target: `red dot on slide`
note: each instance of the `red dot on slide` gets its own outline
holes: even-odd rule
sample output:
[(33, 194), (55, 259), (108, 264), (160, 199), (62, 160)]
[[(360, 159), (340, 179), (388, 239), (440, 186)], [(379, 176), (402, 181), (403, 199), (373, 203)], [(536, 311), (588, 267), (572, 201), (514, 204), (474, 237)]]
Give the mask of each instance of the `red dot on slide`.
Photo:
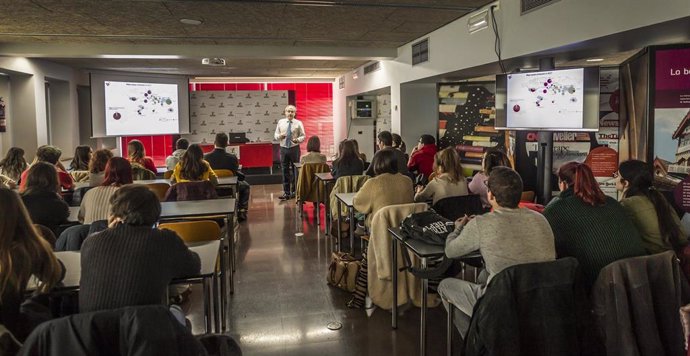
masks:
[(513, 106), (513, 111), (515, 112), (519, 112), (520, 110), (520, 106), (516, 104), (516, 105)]
[(117, 120), (121, 119), (121, 114), (117, 112), (113, 114), (113, 117), (116, 121)]

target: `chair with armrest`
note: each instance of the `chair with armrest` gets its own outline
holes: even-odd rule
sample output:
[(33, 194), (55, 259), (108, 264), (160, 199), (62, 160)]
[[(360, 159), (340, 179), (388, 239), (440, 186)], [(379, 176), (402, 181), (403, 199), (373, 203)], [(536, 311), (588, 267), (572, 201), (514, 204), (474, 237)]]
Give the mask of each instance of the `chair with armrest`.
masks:
[(145, 185), (150, 189), (148, 190), (150, 190), (155, 193), (159, 200), (160, 201), (165, 201), (165, 197), (167, 192), (170, 187), (170, 185), (166, 183), (149, 183)]
[[(315, 177), (315, 173), (321, 173), (330, 172), (330, 167), (324, 163), (305, 163), (300, 169), (297, 181), (296, 190), (296, 200), (299, 205), (301, 215), (303, 212), (303, 203), (308, 202), (312, 202), (316, 203), (315, 207), (319, 207), (319, 202), (323, 201), (324, 188)], [(315, 216), (319, 213), (318, 209), (314, 211)]]
[(173, 174), (173, 170), (166, 170), (168, 171), (164, 172), (163, 177), (165, 179), (169, 179), (171, 178)]
[(443, 198), (435, 203), (432, 207), (438, 214), (452, 221), (454, 221), (466, 215), (479, 215), (486, 212), (482, 205), (479, 195), (466, 195), (464, 196), (459, 196)]
[(216, 176), (220, 178), (227, 177), (232, 177), (236, 174), (231, 170), (225, 169), (214, 169), (213, 171), (215, 172)]
[[(186, 244), (191, 245), (217, 240), (221, 238), (221, 230), (219, 226), (215, 221), (207, 220), (197, 220), (195, 221), (187, 221), (163, 223), (159, 225), (159, 229), (166, 229), (174, 231)], [(219, 252), (219, 259), (216, 260), (216, 271), (213, 285), (214, 291), (214, 296), (217, 295), (216, 289), (219, 282), (218, 278), (222, 278), (220, 272), (223, 267), (227, 271), (222, 253)], [(204, 280), (195, 279), (183, 281), (185, 282), (202, 283)], [(204, 309), (208, 310), (207, 300), (204, 300)], [(220, 315), (216, 309), (216, 318)], [(216, 329), (218, 327), (218, 320), (216, 319)], [(214, 308), (218, 308), (217, 304)]]

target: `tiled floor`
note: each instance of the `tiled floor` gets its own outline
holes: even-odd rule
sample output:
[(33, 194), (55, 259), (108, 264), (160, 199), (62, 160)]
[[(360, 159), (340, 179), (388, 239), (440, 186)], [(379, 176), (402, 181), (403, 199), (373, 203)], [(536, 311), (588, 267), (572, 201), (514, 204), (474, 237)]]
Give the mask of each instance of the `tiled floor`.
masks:
[[(305, 206), (305, 219), (300, 219), (295, 201), (281, 202), (277, 199), (281, 192), (279, 185), (253, 186), (248, 221), (241, 224), (239, 231), (239, 256), (237, 268), (235, 293), (229, 299), (228, 333), (240, 343), (245, 355), (419, 355), (419, 308), (411, 308), (399, 318), (398, 330), (391, 329), (391, 312), (379, 309), (369, 318), (362, 309), (349, 309), (344, 305), (350, 298), (350, 294), (326, 285), (325, 278), (333, 239), (324, 237), (323, 228), (316, 227), (311, 204)], [(427, 355), (445, 355), (446, 314), (442, 307), (430, 309), (428, 317)], [(200, 300), (195, 291), (190, 312), (195, 334), (202, 332)], [(342, 329), (332, 332), (325, 326), (334, 321), (342, 323)], [(302, 232), (303, 236), (295, 237), (296, 232)]]

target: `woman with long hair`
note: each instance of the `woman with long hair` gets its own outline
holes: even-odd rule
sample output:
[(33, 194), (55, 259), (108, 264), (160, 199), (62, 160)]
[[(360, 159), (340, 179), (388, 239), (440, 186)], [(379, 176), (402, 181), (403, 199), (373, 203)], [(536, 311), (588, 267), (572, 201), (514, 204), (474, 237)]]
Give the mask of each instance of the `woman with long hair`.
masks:
[(46, 293), (62, 279), (63, 269), (53, 253), (49, 245), (37, 231), (23, 203), (16, 193), (8, 189), (0, 188), (0, 217), (0, 276), (0, 323), (6, 327), (20, 340), (24, 340), (35, 326), (41, 321), (21, 313), (20, 306), (26, 294), (27, 284), (31, 276), (37, 277), (38, 281), (36, 292), (41, 293)]
[(59, 226), (68, 222), (69, 212), (69, 205), (60, 197), (60, 185), (57, 170), (55, 166), (46, 162), (37, 162), (30, 167), (26, 176), (26, 180), (24, 189), (21, 194), (23, 202), (34, 223), (46, 226), (57, 235), (60, 229)]
[(90, 146), (86, 145), (80, 145), (76, 147), (74, 155), (69, 168), (72, 171), (87, 171), (89, 167), (89, 163), (93, 152)]
[(25, 151), (21, 148), (17, 147), (13, 147), (8, 150), (6, 155), (0, 162), (0, 174), (4, 175), (12, 179), (15, 183), (19, 182), (21, 174), (29, 167), (24, 157)]
[(392, 143), (393, 143), (392, 147), (401, 151), (407, 155), (406, 150), (406, 145), (402, 138), (399, 134), (393, 133), (392, 134)]
[(79, 221), (85, 224), (90, 224), (96, 221), (108, 219), (110, 208), (110, 198), (121, 186), (133, 183), (132, 176), (132, 168), (129, 161), (120, 157), (113, 157), (107, 163), (105, 169), (105, 176), (101, 185), (87, 191), (82, 199), (78, 215)]
[(314, 135), (309, 138), (307, 144), (307, 154), (303, 155), (300, 160), (300, 164), (315, 163), (326, 163), (327, 159), (325, 155), (321, 154), (320, 147), (320, 140), (318, 136)]
[(433, 167), (436, 175), (425, 187), (418, 186), (416, 190), (416, 194), (414, 198), (415, 202), (424, 202), (431, 199), (434, 204), (438, 201), (446, 197), (463, 196), (468, 194), (468, 188), (466, 179), (462, 174), (462, 167), (459, 154), (453, 147), (449, 147), (436, 153), (434, 157), (434, 163)]
[(584, 274), (586, 285), (591, 288), (601, 269), (612, 262), (625, 258), (646, 255), (639, 232), (618, 201), (605, 195), (601, 190), (590, 168), (582, 163), (570, 162), (561, 166), (558, 171), (560, 195), (558, 200), (546, 207), (544, 214), (554, 231), (556, 250), (559, 258), (571, 256), (577, 259)]
[(157, 170), (152, 158), (147, 156), (146, 155), (145, 147), (141, 141), (137, 140), (132, 140), (127, 144), (128, 156), (129, 162), (138, 164), (142, 166), (150, 171), (155, 174)]
[(105, 177), (105, 169), (108, 162), (113, 156), (112, 152), (107, 149), (101, 149), (94, 152), (89, 163), (88, 169), (89, 173), (89, 186), (94, 187), (98, 186), (102, 184)]
[(174, 183), (198, 181), (203, 181), (208, 180), (215, 185), (217, 185), (217, 177), (215, 173), (208, 162), (203, 159), (203, 152), (201, 148), (198, 144), (191, 144), (185, 153), (175, 167), (171, 178)]
[(620, 163), (616, 176), (616, 189), (623, 194), (623, 198), (620, 202), (641, 234), (643, 246), (650, 255), (670, 250), (680, 251), (687, 243), (687, 235), (682, 229), (679, 218), (664, 196), (653, 185), (654, 174), (651, 165), (638, 160), (631, 160)]
[(502, 151), (497, 149), (489, 149), (484, 154), (482, 161), (482, 171), (475, 174), (468, 186), (470, 192), (479, 195), (484, 208), (491, 208), (491, 205), (488, 200), (488, 189), (485, 183), (488, 179), (493, 168), (501, 166), (513, 168), (510, 160), (506, 154)]
[(356, 150), (356, 147), (353, 141), (345, 139), (347, 140), (342, 141), (339, 148), (339, 157), (333, 162), (332, 169), (332, 175), (336, 180), (340, 177), (354, 175), (362, 175), (364, 171), (364, 163), (359, 156)]

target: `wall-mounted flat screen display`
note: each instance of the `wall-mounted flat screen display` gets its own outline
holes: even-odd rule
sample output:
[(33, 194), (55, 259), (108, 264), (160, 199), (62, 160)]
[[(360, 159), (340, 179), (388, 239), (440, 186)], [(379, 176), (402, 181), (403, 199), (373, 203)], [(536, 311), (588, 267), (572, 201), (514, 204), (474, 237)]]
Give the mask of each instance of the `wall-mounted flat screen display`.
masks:
[(588, 131), (598, 131), (598, 110), (599, 82), (598, 68), (576, 68), (567, 69), (508, 74), (497, 76), (497, 90), (496, 99), (497, 113), (496, 128), (515, 130)]

